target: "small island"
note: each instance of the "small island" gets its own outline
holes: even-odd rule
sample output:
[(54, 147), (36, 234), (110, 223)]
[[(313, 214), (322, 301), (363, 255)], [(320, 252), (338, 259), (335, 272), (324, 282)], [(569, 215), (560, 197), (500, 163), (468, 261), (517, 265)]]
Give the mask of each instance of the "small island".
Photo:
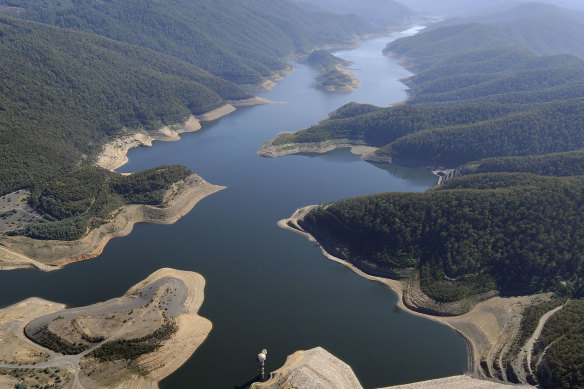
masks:
[(359, 80), (355, 78), (353, 74), (347, 71), (347, 67), (353, 64), (333, 55), (329, 52), (325, 50), (315, 50), (306, 59), (306, 63), (320, 71), (320, 73), (316, 80), (314, 87), (328, 92), (349, 93), (354, 91), (360, 85)]
[(0, 333), (4, 345), (0, 350), (0, 385), (37, 387), (49, 385), (56, 388), (82, 387), (87, 388), (157, 388), (159, 382), (184, 364), (207, 337), (212, 327), (212, 322), (196, 314), (203, 302), (205, 281), (200, 274), (166, 268), (158, 270), (143, 281), (134, 286), (122, 297), (84, 307), (65, 309), (64, 305), (33, 298), (0, 310), (0, 320), (11, 325), (1, 326)]

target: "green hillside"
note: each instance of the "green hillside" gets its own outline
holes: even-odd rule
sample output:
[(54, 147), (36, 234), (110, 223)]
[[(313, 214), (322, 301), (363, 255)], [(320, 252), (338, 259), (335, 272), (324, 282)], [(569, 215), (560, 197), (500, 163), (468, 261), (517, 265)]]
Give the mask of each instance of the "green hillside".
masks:
[(65, 30), (41, 24), (0, 16), (0, 171), (0, 194), (23, 188), (30, 189), (56, 175), (66, 172), (83, 161), (87, 161), (99, 151), (103, 143), (118, 135), (123, 128), (156, 128), (164, 124), (172, 124), (184, 121), (189, 115), (205, 112), (223, 103), (225, 99), (242, 99), (250, 96), (234, 84), (217, 78), (195, 66), (155, 52), (81, 32)]
[(257, 84), (274, 72), (286, 68), (282, 58), (298, 52), (308, 51), (317, 45), (349, 42), (353, 36), (376, 31), (374, 27), (354, 15), (334, 15), (306, 11), (296, 5), (284, 0), (250, 0), (243, 2), (235, 0), (168, 0), (164, 1), (118, 0), (101, 1), (89, 0), (76, 1), (68, 0), (0, 0), (0, 4), (22, 7), (20, 11), (11, 11), (19, 17), (67, 28), (82, 30), (151, 49), (176, 57), (200, 67), (219, 77), (241, 84)]
[(577, 295), (582, 295), (584, 244), (584, 215), (580, 205), (584, 182), (581, 177), (569, 178), (544, 177), (521, 174), (476, 175), (451, 180), (441, 187), (421, 194), (388, 193), (340, 201), (310, 212), (301, 225), (335, 254), (343, 257), (370, 273), (398, 277), (407, 273), (409, 269), (416, 269), (420, 275), (422, 290), (437, 301), (454, 301), (493, 289), (507, 294), (552, 291)]
[(172, 184), (183, 180), (194, 172), (182, 166), (165, 166), (135, 173), (129, 176), (125, 176), (95, 167), (86, 167), (75, 170), (50, 181), (44, 185), (37, 185), (28, 202), (38, 211), (43, 214), (45, 220), (27, 225), (21, 230), (11, 232), (11, 234), (28, 236), (35, 239), (68, 240), (77, 240), (87, 233), (88, 228), (96, 227), (110, 220), (114, 212), (122, 206), (128, 204), (162, 205), (165, 194)]
[(493, 157), (536, 155), (575, 150), (584, 148), (584, 99), (543, 104), (539, 106), (532, 106), (530, 111), (516, 112), (500, 118), (484, 121), (477, 121), (471, 124), (425, 130), (405, 136), (375, 152), (379, 156), (385, 156), (399, 162), (427, 165), (456, 167), (462, 164), (482, 158)]
[(339, 140), (348, 139), (358, 143), (362, 142), (368, 145), (376, 147), (382, 147), (408, 134), (431, 128), (439, 128), (449, 126), (468, 124), (506, 116), (511, 113), (524, 108), (518, 105), (506, 105), (494, 103), (484, 104), (469, 104), (434, 106), (420, 106), (400, 105), (393, 108), (383, 108), (353, 103), (349, 103), (331, 114), (330, 118), (322, 123), (297, 132), (291, 136), (281, 137), (274, 140), (274, 145), (290, 143), (319, 142), (331, 139)]
[(486, 173), (499, 172), (526, 172), (534, 174), (550, 176), (584, 176), (584, 150), (576, 150), (576, 151), (519, 157), (486, 158), (476, 162), (471, 162), (460, 167), (459, 170), (462, 175)]
[(335, 56), (329, 52), (325, 50), (316, 50), (311, 52), (306, 59), (306, 63), (320, 71), (322, 73), (330, 71), (335, 69), (337, 65), (346, 64), (346, 61), (340, 58)]
[(545, 362), (544, 366), (549, 366), (549, 371), (542, 367), (537, 373), (540, 380), (546, 387), (565, 388), (584, 388), (584, 350), (582, 346), (584, 342), (584, 324), (582, 320), (584, 313), (584, 299), (578, 299), (569, 302), (555, 315), (545, 325), (537, 346), (538, 353), (537, 357), (542, 356), (544, 350), (548, 351), (544, 355)]

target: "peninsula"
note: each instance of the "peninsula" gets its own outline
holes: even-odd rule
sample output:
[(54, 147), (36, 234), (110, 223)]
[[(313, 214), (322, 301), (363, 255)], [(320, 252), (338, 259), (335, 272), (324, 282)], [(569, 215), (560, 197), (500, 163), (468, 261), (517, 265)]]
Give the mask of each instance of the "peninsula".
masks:
[(159, 382), (180, 367), (205, 340), (212, 328), (212, 322), (196, 314), (203, 303), (205, 279), (197, 273), (167, 269), (160, 269), (130, 289), (124, 296), (85, 307), (67, 309), (61, 304), (33, 298), (0, 310), (0, 317), (5, 324), (0, 330), (4, 344), (0, 351), (0, 383), (10, 385), (50, 385), (57, 388), (157, 388)]

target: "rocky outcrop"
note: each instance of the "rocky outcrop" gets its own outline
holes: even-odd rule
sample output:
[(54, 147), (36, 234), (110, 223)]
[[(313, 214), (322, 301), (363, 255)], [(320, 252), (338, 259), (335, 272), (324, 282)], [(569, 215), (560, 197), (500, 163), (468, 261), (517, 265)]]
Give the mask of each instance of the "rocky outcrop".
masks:
[(269, 380), (265, 382), (252, 384), (251, 389), (289, 389), (293, 388), (298, 389), (308, 388), (313, 389), (363, 389), (351, 368), (351, 367), (321, 347), (318, 347), (313, 349), (305, 351), (298, 351), (288, 357), (284, 366), (272, 373)]

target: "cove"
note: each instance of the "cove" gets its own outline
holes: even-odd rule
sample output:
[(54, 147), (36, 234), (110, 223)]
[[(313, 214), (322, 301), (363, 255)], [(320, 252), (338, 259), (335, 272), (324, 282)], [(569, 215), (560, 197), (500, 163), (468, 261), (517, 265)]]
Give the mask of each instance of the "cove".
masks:
[(229, 188), (201, 201), (193, 211), (172, 226), (137, 224), (131, 235), (111, 241), (99, 258), (67, 266), (58, 272), (44, 273), (33, 270), (19, 270), (0, 273), (1, 305), (5, 306), (35, 296), (75, 306), (86, 305), (122, 295), (128, 288), (162, 267), (196, 271), (206, 278), (205, 301), (199, 314), (214, 322), (210, 336), (186, 364), (160, 384), (161, 388), (243, 388), (256, 374), (255, 356), (263, 347), (268, 349), (267, 371), (274, 370), (284, 363), (286, 356), (297, 350), (322, 346), (352, 366), (364, 387), (371, 388), (460, 374), (465, 371), (467, 363), (465, 341), (448, 327), (397, 310), (395, 295), (385, 286), (361, 278), (343, 266), (326, 260), (317, 246), (302, 237), (277, 227), (276, 222), (291, 215), (298, 207), (354, 196), (386, 191), (424, 191), (437, 181), (429, 172), (395, 166), (375, 166), (362, 161), (344, 149), (320, 156), (292, 156), (274, 159), (258, 158), (255, 153), (263, 143), (281, 131), (294, 131), (324, 119), (329, 112), (350, 101), (383, 105), (405, 100), (405, 86), (398, 81), (410, 74), (393, 59), (382, 56), (381, 51), (390, 40), (416, 32), (413, 30), (363, 42), (361, 48), (334, 53), (342, 58), (354, 62), (353, 69), (362, 85), (352, 94), (331, 94), (311, 88), (317, 72), (304, 65), (293, 63), (295, 70), (271, 91), (258, 94), (263, 98), (284, 103), (243, 108), (176, 142), (157, 142), (153, 147), (133, 149), (129, 154), (130, 161), (119, 172), (131, 172), (164, 164), (184, 164), (209, 182)]

